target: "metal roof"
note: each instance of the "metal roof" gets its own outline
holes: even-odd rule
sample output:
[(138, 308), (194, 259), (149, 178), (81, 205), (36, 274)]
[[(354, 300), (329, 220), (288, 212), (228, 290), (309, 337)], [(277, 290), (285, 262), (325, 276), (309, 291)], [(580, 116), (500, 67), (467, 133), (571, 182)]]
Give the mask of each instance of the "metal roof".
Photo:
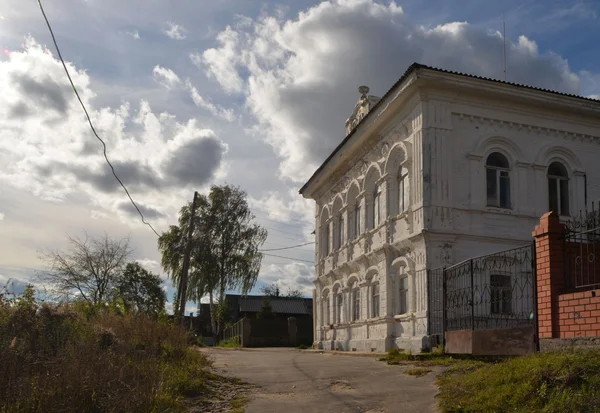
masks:
[(397, 86), (401, 84), (412, 72), (421, 69), (427, 69), (432, 71), (451, 74), (470, 78), (483, 80), (536, 91), (582, 100), (600, 105), (600, 100), (590, 98), (578, 95), (565, 93), (543, 88), (511, 82), (459, 72), (429, 66), (414, 62), (409, 67), (400, 78), (382, 97), (379, 101), (355, 127), (340, 143), (317, 169), (304, 185), (300, 188), (299, 193), (302, 194), (311, 182), (315, 179), (318, 174), (324, 167), (354, 134), (358, 128), (379, 106), (383, 104), (385, 100)]
[[(273, 313), (286, 314), (291, 314), (308, 315), (312, 314), (312, 299), (300, 298), (278, 297), (268, 297)], [(247, 296), (245, 297), (239, 297), (239, 312), (257, 312), (262, 308), (264, 296)]]

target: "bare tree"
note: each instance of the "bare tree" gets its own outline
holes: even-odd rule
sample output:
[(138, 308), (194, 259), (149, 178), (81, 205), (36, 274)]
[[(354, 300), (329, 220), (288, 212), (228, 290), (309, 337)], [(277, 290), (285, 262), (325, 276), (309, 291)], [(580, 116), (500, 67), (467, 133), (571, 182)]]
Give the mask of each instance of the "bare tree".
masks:
[(40, 274), (41, 280), (50, 284), (62, 298), (75, 294), (80, 296), (84, 300), (92, 304), (98, 304), (108, 299), (111, 292), (122, 275), (129, 256), (132, 251), (129, 247), (129, 237), (118, 240), (111, 239), (106, 235), (97, 238), (91, 237), (86, 234), (84, 239), (69, 236), (69, 247), (67, 251), (50, 250), (42, 253), (42, 259), (46, 262), (48, 269)]

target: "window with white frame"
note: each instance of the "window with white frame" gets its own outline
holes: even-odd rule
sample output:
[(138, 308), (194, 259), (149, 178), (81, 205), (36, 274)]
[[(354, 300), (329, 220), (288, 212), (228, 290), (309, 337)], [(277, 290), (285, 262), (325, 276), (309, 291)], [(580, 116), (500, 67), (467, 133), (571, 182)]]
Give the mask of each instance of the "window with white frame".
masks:
[(360, 290), (358, 286), (358, 283), (355, 283), (355, 285), (352, 291), (352, 321), (356, 321), (360, 319)]
[(407, 313), (408, 309), (408, 277), (403, 276), (398, 279), (398, 305), (397, 314), (403, 314)]
[(337, 324), (341, 324), (342, 320), (343, 302), (343, 297), (342, 292), (339, 292), (335, 297), (336, 305), (336, 309), (335, 313), (336, 321)]
[(380, 316), (380, 286), (377, 282), (371, 285), (372, 291), (372, 318), (375, 318)]
[(361, 210), (360, 201), (357, 201), (355, 205), (354, 212), (354, 238), (356, 238), (360, 235), (361, 231)]
[(486, 164), (486, 182), (487, 204), (488, 206), (504, 208), (511, 208), (510, 189), (509, 163), (504, 155), (498, 152), (494, 152), (487, 157)]
[(381, 217), (381, 211), (382, 207), (381, 202), (381, 190), (379, 186), (376, 186), (375, 189), (373, 197), (373, 216), (372, 227), (375, 228), (380, 225)]
[(549, 209), (559, 215), (568, 216), (569, 214), (569, 206), (568, 173), (564, 165), (559, 162), (552, 162), (549, 167), (547, 175), (548, 179)]

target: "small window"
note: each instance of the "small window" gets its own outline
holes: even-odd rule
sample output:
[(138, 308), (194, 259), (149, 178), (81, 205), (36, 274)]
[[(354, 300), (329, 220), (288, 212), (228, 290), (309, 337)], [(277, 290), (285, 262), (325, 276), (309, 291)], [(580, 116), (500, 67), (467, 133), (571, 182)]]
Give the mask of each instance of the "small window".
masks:
[(360, 218), (361, 213), (361, 209), (360, 202), (357, 202), (355, 206), (354, 213), (354, 238), (356, 238), (360, 235), (361, 231), (361, 216)]
[(399, 279), (399, 291), (398, 310), (398, 314), (403, 314), (407, 313), (408, 307), (408, 277), (403, 277)]
[(378, 283), (376, 283), (372, 285), (372, 318), (379, 317), (380, 315), (380, 287)]
[(497, 152), (494, 152), (488, 156), (486, 163), (486, 177), (487, 199), (487, 205), (490, 206), (504, 208), (510, 208), (510, 188), (509, 165), (508, 161), (505, 156)]
[(325, 316), (324, 321), (325, 319), (325, 325), (329, 325), (330, 323), (330, 302), (329, 297), (327, 294), (324, 301), (325, 311)]
[(512, 300), (511, 279), (510, 275), (498, 274), (491, 274), (490, 278), (491, 310), (491, 314), (512, 314)]
[(549, 210), (556, 212), (558, 215), (569, 216), (569, 201), (568, 178), (568, 173), (564, 165), (558, 162), (552, 162), (548, 169), (548, 176)]
[(408, 172), (406, 168), (401, 168), (399, 172), (398, 179), (398, 213), (400, 214), (404, 212), (408, 208), (409, 200), (408, 176)]
[(381, 218), (381, 191), (378, 185), (375, 189), (373, 200), (373, 228), (375, 228), (379, 226)]
[(352, 292), (352, 321), (356, 321), (360, 319), (360, 290), (357, 285), (354, 290)]
[(338, 293), (336, 296), (336, 315), (335, 313), (336, 318), (336, 322), (337, 324), (341, 324), (342, 320), (343, 302), (343, 297), (342, 293)]

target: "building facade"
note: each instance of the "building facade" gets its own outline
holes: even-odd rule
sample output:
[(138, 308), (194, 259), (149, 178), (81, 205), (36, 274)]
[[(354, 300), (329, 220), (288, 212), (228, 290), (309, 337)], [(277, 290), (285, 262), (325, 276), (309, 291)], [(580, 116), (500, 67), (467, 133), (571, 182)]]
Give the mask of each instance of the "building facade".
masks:
[(566, 219), (600, 197), (600, 102), (593, 100), (414, 64), (382, 98), (368, 95), (368, 88), (360, 87), (361, 96), (346, 124), (347, 136), (301, 189), (302, 196), (315, 200), (316, 244), (316, 272), (314, 296), (315, 345), (327, 349), (370, 351), (386, 351), (395, 347), (417, 351), (430, 346), (427, 334), (427, 269), (453, 264), (470, 257), (487, 254), (531, 242), (531, 233), (540, 216), (552, 209)]

